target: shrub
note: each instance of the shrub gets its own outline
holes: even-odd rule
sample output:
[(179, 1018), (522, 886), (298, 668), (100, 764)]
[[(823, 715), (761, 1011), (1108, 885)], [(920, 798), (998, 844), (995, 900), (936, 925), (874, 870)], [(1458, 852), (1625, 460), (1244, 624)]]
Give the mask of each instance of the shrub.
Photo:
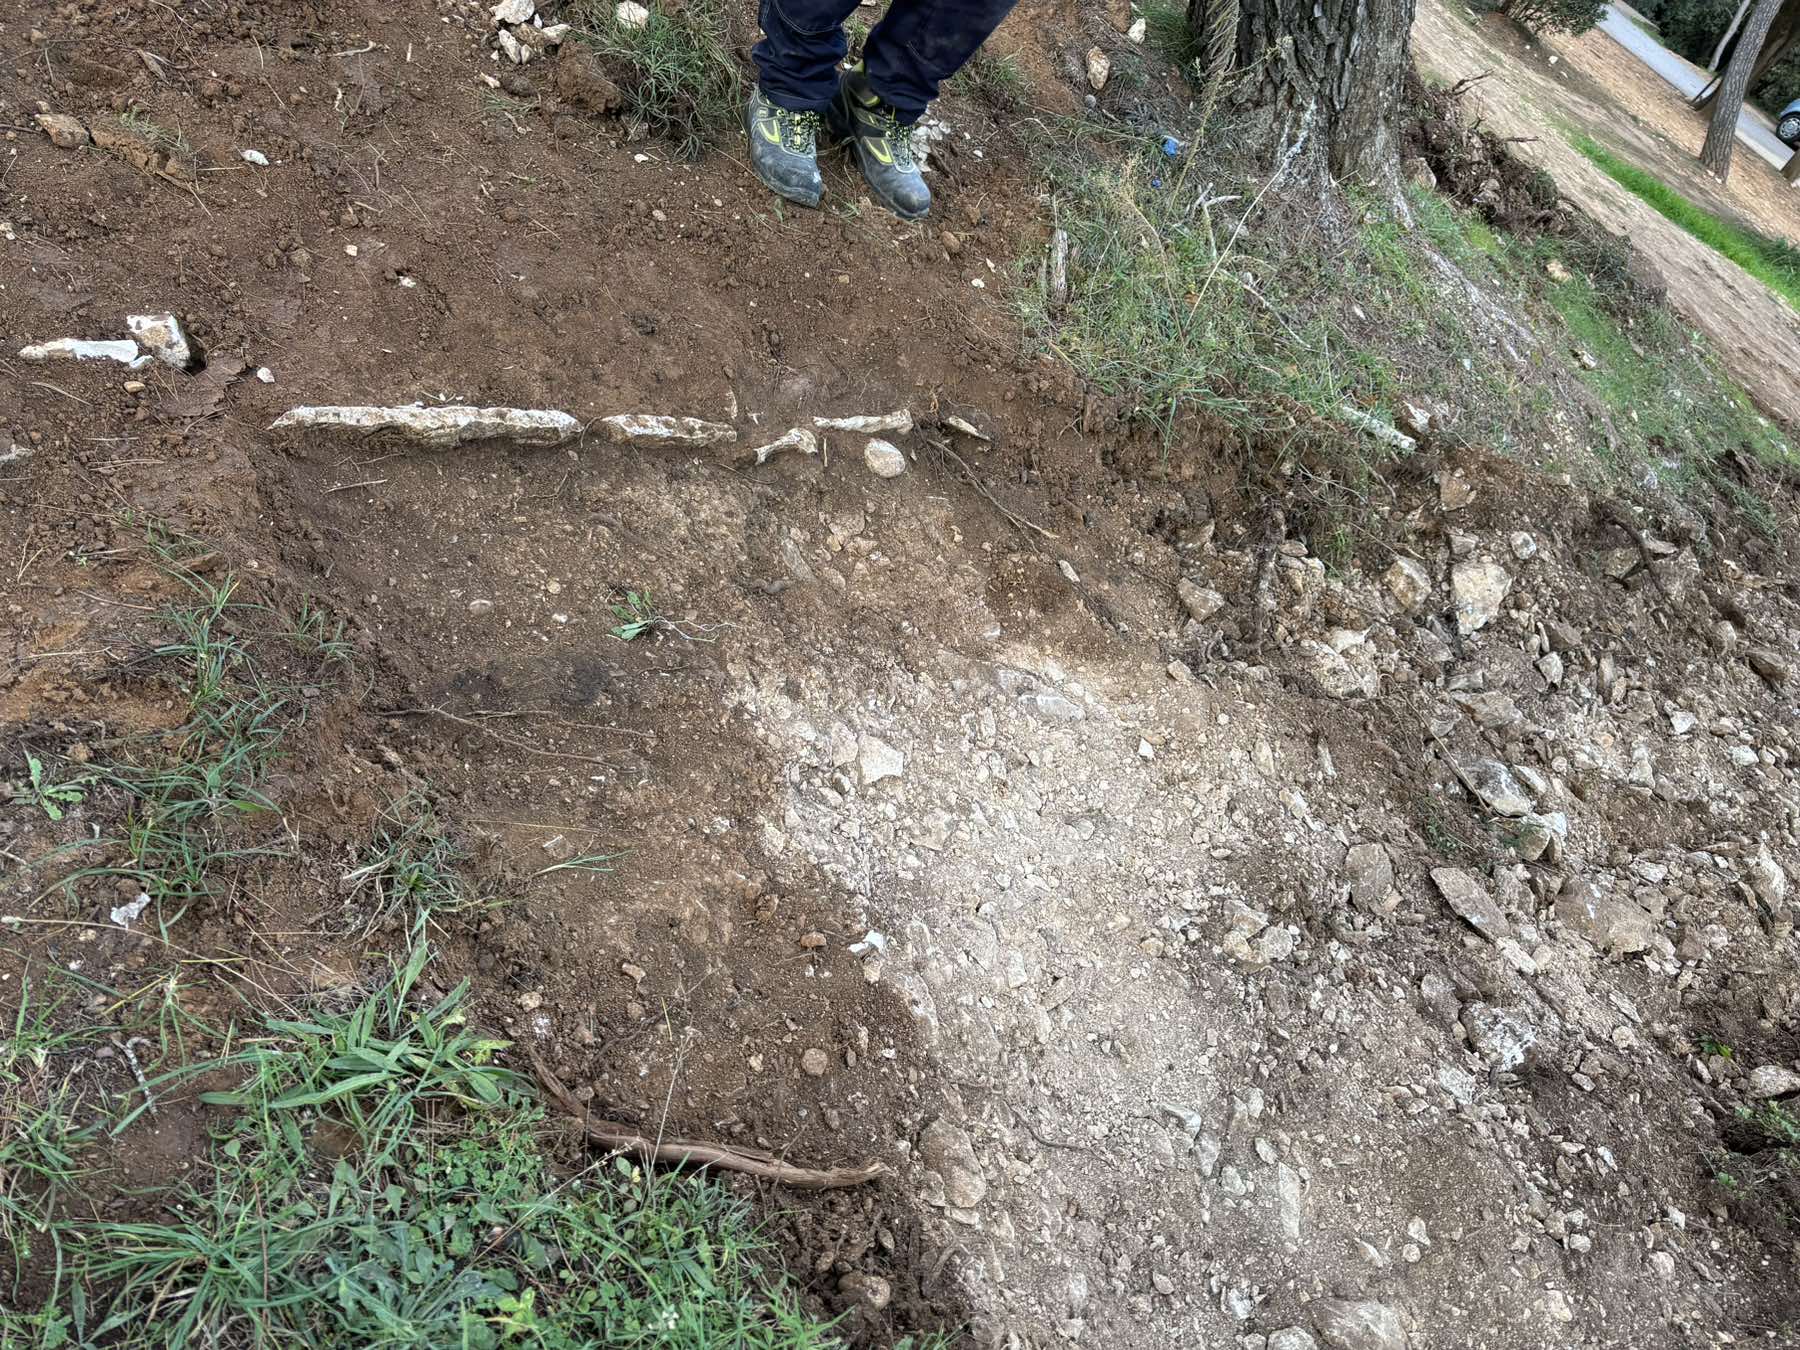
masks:
[(1499, 10), (1527, 30), (1535, 34), (1557, 31), (1578, 35), (1591, 29), (1599, 22), (1605, 7), (1604, 0), (1502, 0)]

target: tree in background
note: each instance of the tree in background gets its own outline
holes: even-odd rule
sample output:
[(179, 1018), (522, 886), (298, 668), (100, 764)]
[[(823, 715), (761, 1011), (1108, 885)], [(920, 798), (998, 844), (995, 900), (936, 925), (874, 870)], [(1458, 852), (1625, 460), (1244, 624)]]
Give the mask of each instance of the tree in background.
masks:
[(1188, 24), (1203, 52), (1203, 75), (1215, 89), (1233, 64), (1238, 75), (1225, 96), (1241, 111), (1251, 147), (1271, 164), (1292, 168), (1297, 175), (1389, 183), (1396, 180), (1398, 149), (1396, 115), (1409, 59), (1409, 36), (1415, 0), (1188, 0)]
[[(1777, 9), (1769, 30), (1759, 42), (1750, 44), (1755, 59), (1749, 69), (1748, 87), (1752, 89), (1762, 86), (1782, 61), (1800, 45), (1800, 0), (1785, 0)], [(1748, 29), (1756, 14), (1753, 10), (1750, 18), (1722, 46), (1727, 73), (1748, 40)], [(1709, 83), (1692, 101), (1692, 106), (1704, 110), (1717, 98), (1725, 80), (1723, 73)]]
[(1497, 10), (1534, 34), (1555, 31), (1578, 35), (1592, 29), (1600, 20), (1606, 7), (1606, 0), (1502, 0)]
[(1787, 0), (1757, 0), (1743, 27), (1713, 100), (1713, 110), (1700, 157), (1703, 165), (1722, 180), (1728, 177), (1743, 102), (1755, 68), (1771, 28)]

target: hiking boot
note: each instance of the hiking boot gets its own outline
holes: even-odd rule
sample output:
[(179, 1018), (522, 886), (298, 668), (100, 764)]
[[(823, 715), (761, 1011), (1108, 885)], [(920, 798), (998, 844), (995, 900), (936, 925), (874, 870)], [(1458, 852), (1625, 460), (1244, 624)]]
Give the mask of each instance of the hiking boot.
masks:
[(913, 156), (910, 127), (901, 122), (898, 113), (873, 91), (860, 64), (847, 71), (825, 117), (832, 136), (850, 143), (875, 201), (903, 219), (914, 220), (928, 214), (932, 195)]
[(751, 168), (760, 181), (779, 196), (807, 207), (817, 207), (823, 195), (823, 184), (817, 163), (817, 136), (822, 120), (817, 112), (796, 112), (778, 106), (766, 99), (759, 88), (752, 93), (745, 110), (745, 125), (749, 139)]

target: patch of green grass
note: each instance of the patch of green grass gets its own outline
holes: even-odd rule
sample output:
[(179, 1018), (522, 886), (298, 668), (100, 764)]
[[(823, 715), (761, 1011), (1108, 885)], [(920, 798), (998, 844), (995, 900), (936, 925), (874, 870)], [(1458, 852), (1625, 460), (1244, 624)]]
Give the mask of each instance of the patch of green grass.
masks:
[(683, 156), (692, 158), (731, 135), (738, 125), (745, 96), (743, 72), (732, 48), (731, 31), (735, 7), (726, 0), (687, 0), (680, 6), (651, 5), (648, 24), (634, 29), (618, 22), (614, 0), (581, 0), (576, 11), (583, 22), (582, 34), (623, 87), (633, 113), (654, 133), (673, 140)]
[(185, 703), (184, 722), (170, 731), (117, 739), (105, 755), (82, 765), (83, 810), (113, 827), (55, 850), (35, 865), (43, 866), (72, 857), (86, 861), (54, 882), (44, 894), (74, 895), (82, 883), (98, 879), (133, 880), (154, 903), (154, 919), (166, 930), (192, 903), (215, 896), (217, 875), (229, 864), (286, 854), (286, 845), (258, 836), (254, 824), (275, 811), (262, 786), (279, 755), (282, 738), (304, 719), (303, 701), (268, 677), (254, 650), (260, 639), (252, 630), (310, 650), (324, 672), (344, 665), (349, 648), (316, 611), (303, 611), (298, 629), (287, 629), (265, 606), (237, 601), (238, 580), (227, 570), (214, 577), (202, 546), (150, 528), (145, 539), (164, 574), (179, 586), (180, 598), (163, 608), (158, 618), (167, 636), (133, 662), (176, 686)]
[(1692, 202), (1643, 169), (1623, 161), (1585, 134), (1570, 136), (1573, 146), (1622, 186), (1651, 205), (1666, 218), (1748, 272), (1795, 307), (1800, 309), (1800, 251), (1784, 240), (1771, 238), (1713, 214)]
[[(1684, 331), (1662, 307), (1636, 306), (1621, 320), (1617, 299), (1599, 287), (1574, 257), (1571, 280), (1550, 285), (1547, 298), (1565, 323), (1572, 347), (1594, 359), (1594, 368), (1575, 371), (1610, 413), (1612, 441), (1596, 447), (1620, 486), (1689, 499), (1708, 487), (1724, 496), (1733, 509), (1766, 534), (1776, 528), (1768, 504), (1721, 469), (1722, 460), (1738, 448), (1765, 465), (1793, 465), (1795, 453), (1776, 427), (1759, 414), (1742, 390), (1724, 373), (1700, 338)], [(1520, 247), (1538, 266), (1555, 252), (1549, 244)]]
[(828, 1326), (806, 1315), (753, 1228), (745, 1203), (705, 1177), (650, 1175), (623, 1159), (597, 1160), (573, 1175), (559, 1174), (546, 1151), (544, 1118), (525, 1082), (494, 1061), (503, 1045), (468, 1028), (463, 985), (440, 999), (424, 996), (425, 948), (422, 944), (352, 1011), (273, 1019), (227, 1056), (161, 1076), (156, 1085), (165, 1094), (205, 1082), (200, 1100), (220, 1113), (210, 1154), (161, 1214), (133, 1222), (75, 1225), (66, 1276), (41, 1308), (13, 1315), (15, 1334), (140, 1350), (231, 1344), (488, 1348), (516, 1344), (567, 1350), (588, 1346), (800, 1350), (841, 1345)]

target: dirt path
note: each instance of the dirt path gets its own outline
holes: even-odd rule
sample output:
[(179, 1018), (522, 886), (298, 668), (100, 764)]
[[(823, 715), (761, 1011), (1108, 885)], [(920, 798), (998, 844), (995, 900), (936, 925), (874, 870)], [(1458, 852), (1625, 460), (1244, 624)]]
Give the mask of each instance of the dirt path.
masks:
[(1553, 174), (1560, 190), (1612, 232), (1628, 237), (1666, 280), (1671, 303), (1717, 345), (1728, 367), (1765, 412), (1791, 425), (1800, 413), (1800, 315), (1761, 284), (1610, 179), (1569, 144), (1563, 128), (1575, 128), (1592, 135), (1696, 202), (1782, 238), (1799, 239), (1794, 189), (1757, 156), (1738, 156), (1726, 189), (1704, 174), (1695, 157), (1705, 132), (1705, 117), (1687, 108), (1676, 92), (1603, 33), (1533, 45), (1499, 15), (1475, 18), (1455, 0), (1421, 0), (1412, 39), (1420, 69), (1446, 83), (1487, 75), (1469, 94), (1492, 132), (1521, 139), (1516, 152)]
[[(1400, 604), (1386, 548), (1331, 576), (1306, 538), (1272, 534), (1212, 452), (1126, 435), (1055, 366), (1019, 355), (1003, 280), (1043, 227), (983, 108), (950, 104), (965, 149), (940, 176), (940, 224), (908, 228), (867, 209), (777, 215), (726, 153), (691, 166), (572, 107), (501, 108), (483, 94), (485, 12), (337, 5), (184, 16), (162, 6), (30, 11), (49, 44), (6, 33), (8, 109), (44, 98), (87, 119), (137, 98), (206, 157), (190, 191), (107, 156), (22, 135), (10, 174), (1, 426), (26, 452), (0, 471), (6, 537), (0, 713), (61, 745), (136, 707), (106, 596), (153, 609), (154, 587), (126, 569), (137, 513), (172, 517), (237, 561), (257, 596), (313, 595), (347, 618), (369, 684), (325, 709), (285, 781), (314, 871), (193, 925), (197, 948), (278, 950), (285, 969), (356, 969), (341, 934), (318, 922), (355, 837), (390, 793), (426, 789), (519, 884), (522, 902), (448, 941), (448, 973), (473, 976), (488, 1022), (534, 1042), (561, 1078), (614, 1115), (767, 1148), (814, 1166), (880, 1158), (895, 1179), (776, 1207), (786, 1255), (814, 1299), (868, 1345), (967, 1320), (976, 1345), (1380, 1347), (1706, 1346), (1782, 1323), (1793, 1294), (1765, 1272), (1778, 1253), (1721, 1202), (1704, 1158), (1750, 1067), (1795, 1057), (1792, 916), (1762, 892), (1796, 868), (1792, 688), (1774, 691), (1741, 660), (1741, 643), (1794, 657), (1795, 598), (1748, 562), (1705, 573), (1685, 542), (1651, 573), (1613, 566), (1629, 542), (1577, 492), (1471, 456), (1382, 507), (1424, 590)], [(853, 436), (755, 468), (727, 451), (481, 447), (436, 454), (265, 427), (293, 403), (414, 398), (725, 418), (747, 446), (818, 415), (912, 409), (906, 471), (874, 478)], [(127, 312), (180, 311), (209, 351), (202, 373), (19, 363), (24, 341), (113, 335)], [(1024, 5), (1035, 70), (1085, 42), (1066, 8)], [(1730, 593), (1740, 654), (1717, 661), (1688, 621), (1713, 614), (1701, 581)], [(627, 644), (608, 635), (625, 591), (647, 592), (670, 625)], [(1533, 818), (1470, 799), (1484, 759), (1504, 761)], [(146, 958), (113, 936), (84, 956), (96, 973)], [(588, 852), (620, 853), (608, 874), (532, 872)], [(154, 1124), (166, 1160), (196, 1146), (172, 1112)], [(7, 851), (35, 857), (47, 826), (12, 823)]]

